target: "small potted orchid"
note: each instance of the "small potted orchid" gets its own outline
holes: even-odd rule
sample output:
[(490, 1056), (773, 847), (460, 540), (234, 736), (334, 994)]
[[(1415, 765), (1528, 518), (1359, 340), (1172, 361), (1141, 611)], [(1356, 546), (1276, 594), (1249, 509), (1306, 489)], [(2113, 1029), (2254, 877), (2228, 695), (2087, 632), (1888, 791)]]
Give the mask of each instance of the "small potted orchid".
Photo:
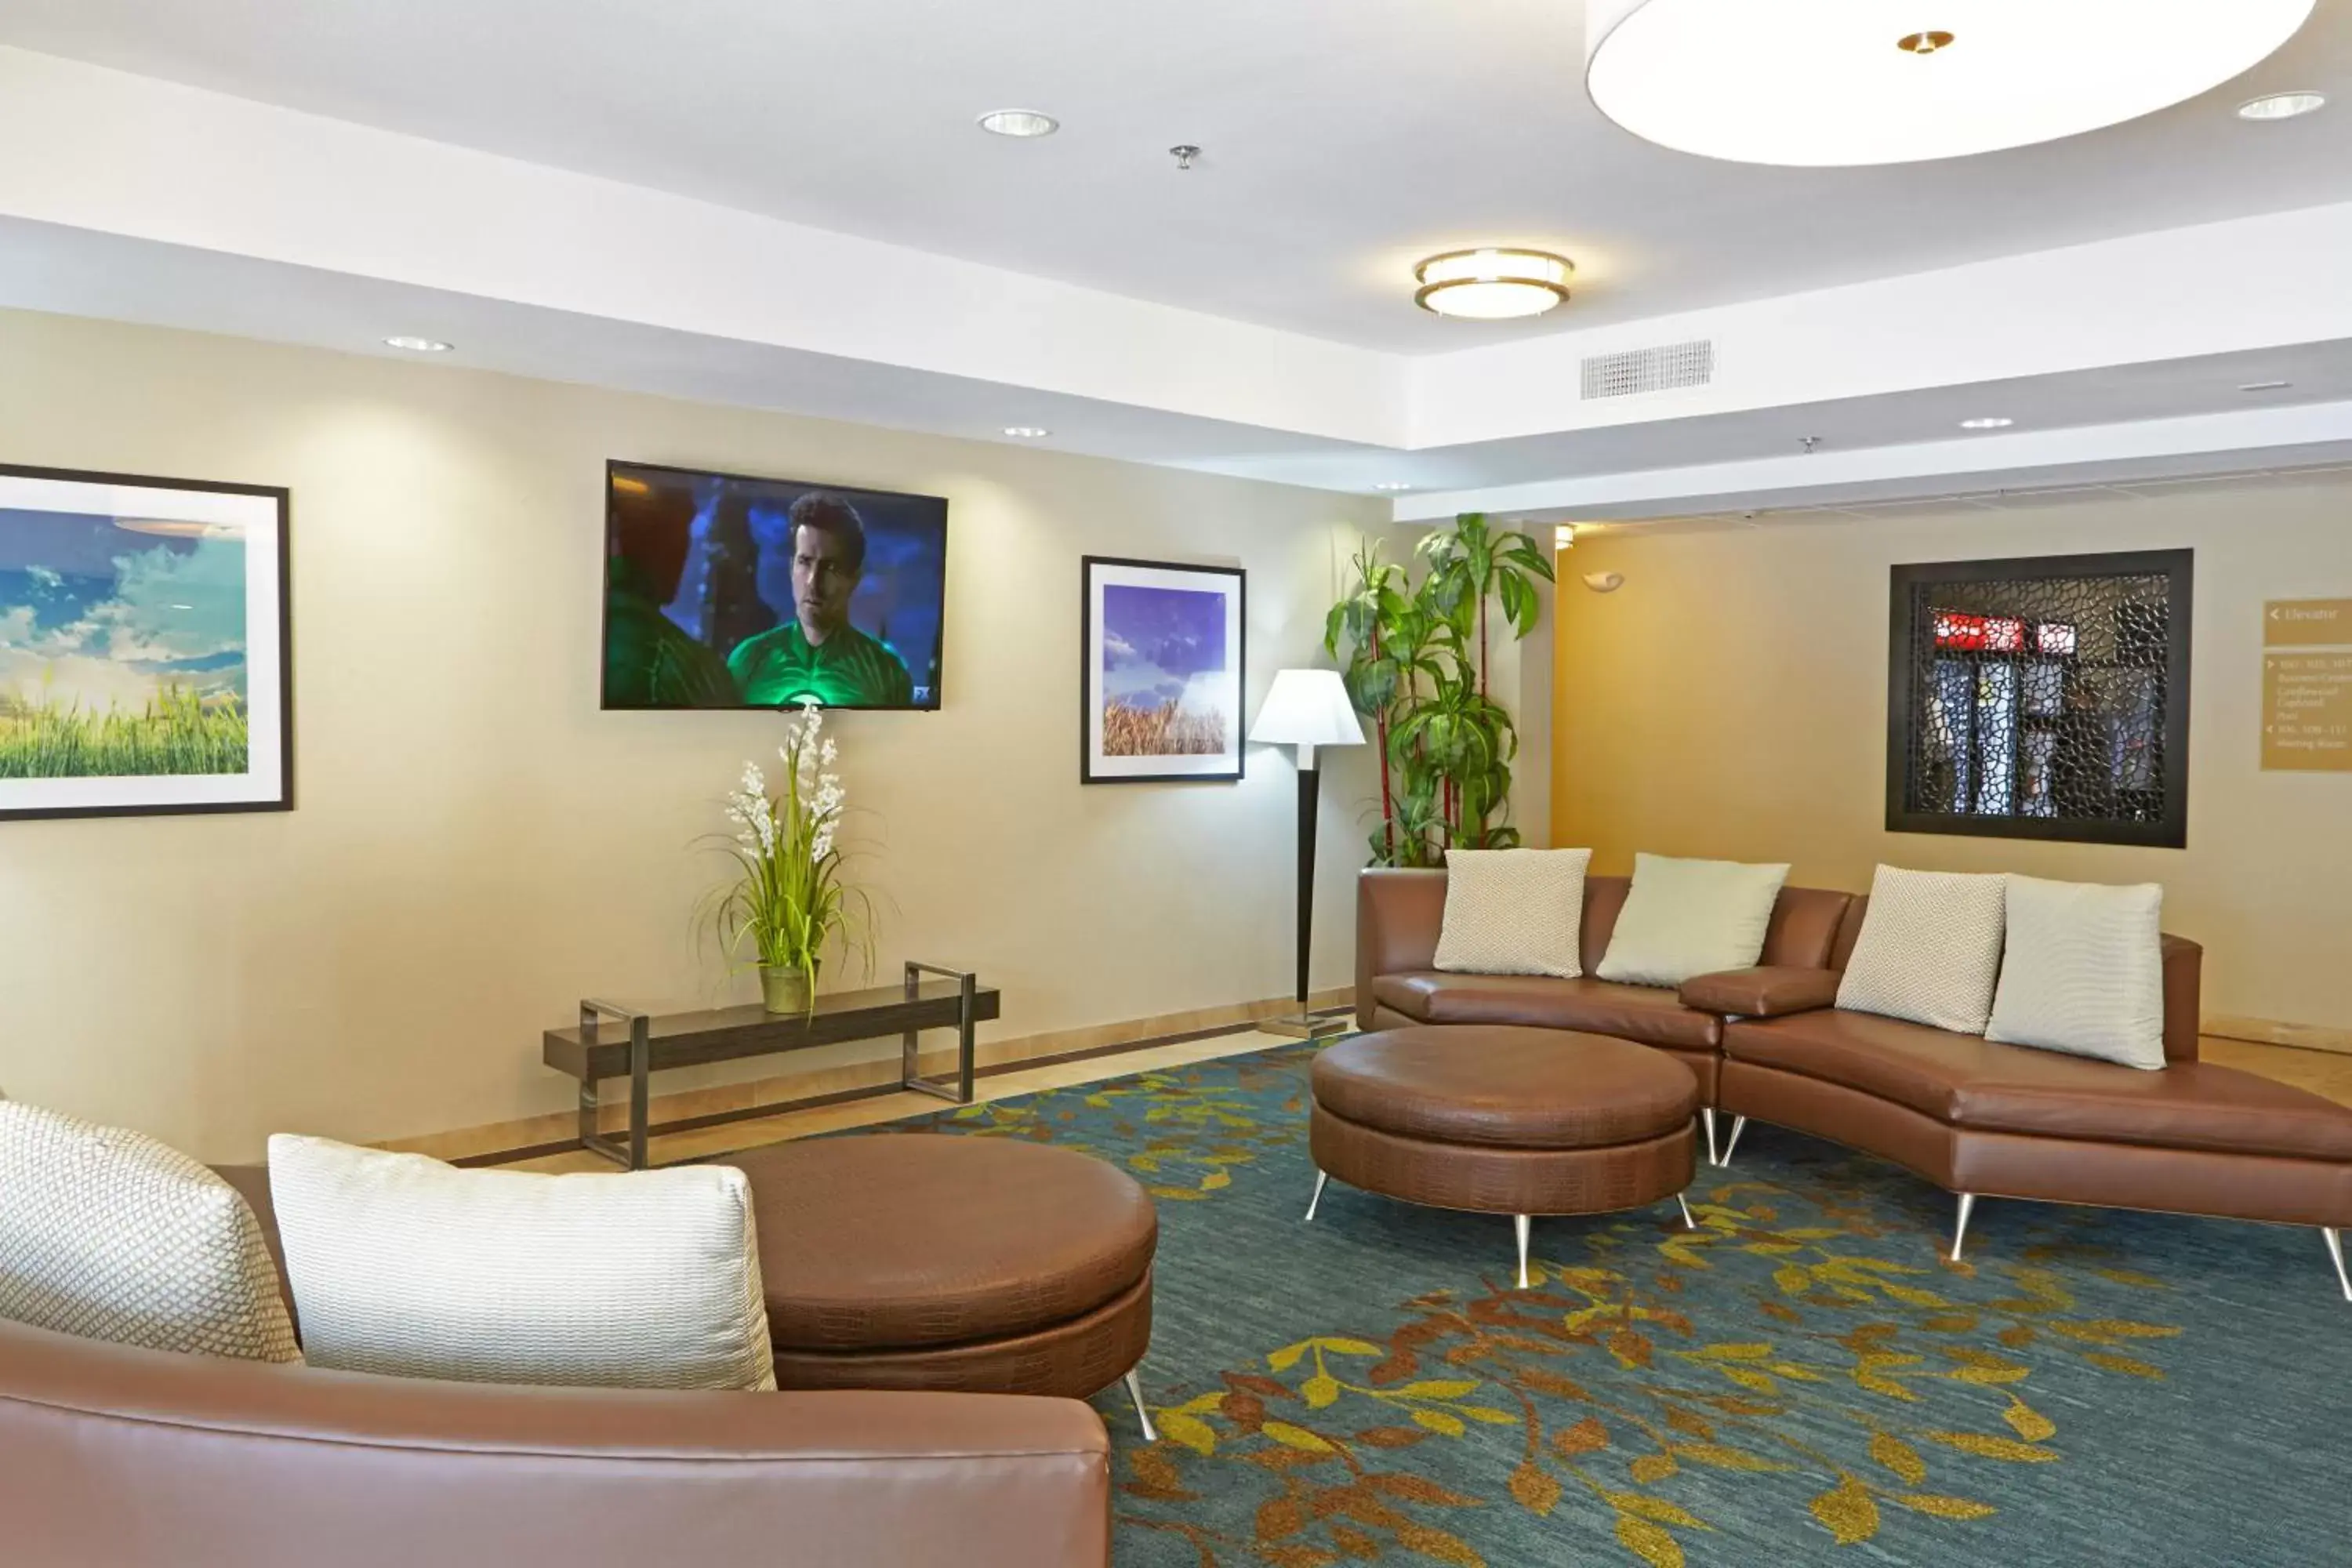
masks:
[(846, 796), (834, 768), (836, 742), (824, 735), (820, 707), (809, 701), (792, 721), (779, 753), (782, 779), (772, 790), (759, 763), (747, 762), (738, 787), (727, 799), (727, 815), (736, 831), (721, 842), (740, 869), (733, 882), (712, 891), (709, 915), (722, 947), (739, 967), (755, 963), (761, 973), (764, 1005), (770, 1013), (809, 1012), (816, 982), (828, 944), (862, 956), (870, 969), (871, 903), (863, 890), (844, 885), (838, 832)]

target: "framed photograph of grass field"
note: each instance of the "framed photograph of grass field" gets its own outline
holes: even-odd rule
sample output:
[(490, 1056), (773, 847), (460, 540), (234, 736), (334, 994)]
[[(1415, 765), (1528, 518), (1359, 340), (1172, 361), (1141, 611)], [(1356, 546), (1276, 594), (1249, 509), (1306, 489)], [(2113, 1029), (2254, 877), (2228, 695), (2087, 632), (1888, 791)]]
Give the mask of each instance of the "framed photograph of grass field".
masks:
[(1083, 558), (1082, 641), (1082, 782), (1238, 781), (1243, 775), (1243, 715), (1245, 579), (1243, 570), (1090, 556)]
[(276, 489), (0, 465), (0, 819), (283, 810), (293, 805), (287, 491)]

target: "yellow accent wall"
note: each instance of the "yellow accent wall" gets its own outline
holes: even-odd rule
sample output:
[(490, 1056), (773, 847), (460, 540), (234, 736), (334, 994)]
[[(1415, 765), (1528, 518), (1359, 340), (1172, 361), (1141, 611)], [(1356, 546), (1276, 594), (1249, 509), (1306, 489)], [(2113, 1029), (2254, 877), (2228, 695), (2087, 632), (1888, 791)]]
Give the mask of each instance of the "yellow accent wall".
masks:
[[(1941, 504), (1852, 521), (1780, 520), (1590, 531), (1559, 557), (1551, 742), (1553, 843), (1594, 846), (1597, 868), (1628, 870), (1634, 851), (1792, 862), (1794, 882), (1866, 889), (1874, 864), (2165, 885), (2167, 927), (2206, 944), (2205, 1011), (2332, 1027), (2352, 1026), (2352, 775), (2261, 771), (2262, 610), (2266, 599), (2352, 595), (2352, 482), (2325, 478), (2179, 484), (2135, 494), (2096, 489), (1991, 507)], [(1893, 563), (2181, 547), (2197, 549), (2189, 847), (2174, 850), (1888, 833), (1884, 831), (1889, 570)], [(1612, 570), (1626, 579), (1614, 594), (1593, 594), (1580, 577)]]
[[(943, 712), (835, 716), (865, 874), (882, 903), (881, 976), (908, 956), (976, 968), (1004, 990), (1007, 1038), (1288, 994), (1293, 963), (1294, 777), (1287, 753), (1251, 747), (1244, 784), (1079, 786), (1079, 556), (1093, 552), (1245, 566), (1251, 710), (1279, 666), (1319, 660), (1322, 616), (1359, 533), (1387, 510), (1365, 499), (408, 363), (66, 318), (0, 312), (0, 462), (290, 486), (298, 807), (292, 814), (0, 823), (0, 1089), (16, 1098), (154, 1132), (208, 1160), (253, 1158), (271, 1131), (388, 1139), (561, 1110), (572, 1091), (540, 1062), (540, 1031), (567, 1023), (583, 994), (664, 1008), (753, 997), (691, 939), (691, 912), (721, 864), (696, 840), (724, 826), (717, 805), (748, 758), (772, 754), (777, 721), (751, 713), (604, 713), (597, 710), (604, 461), (615, 457), (947, 495), (951, 501)], [(1316, 986), (1348, 984), (1360, 803), (1372, 795), (1367, 752), (1326, 751)]]

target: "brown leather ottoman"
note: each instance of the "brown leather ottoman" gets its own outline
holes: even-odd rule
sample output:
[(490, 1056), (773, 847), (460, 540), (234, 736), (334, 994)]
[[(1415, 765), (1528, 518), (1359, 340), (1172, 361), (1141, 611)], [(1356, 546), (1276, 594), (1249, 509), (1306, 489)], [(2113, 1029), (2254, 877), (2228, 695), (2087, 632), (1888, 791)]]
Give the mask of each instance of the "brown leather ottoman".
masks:
[(1114, 1165), (1073, 1151), (984, 1136), (884, 1134), (782, 1143), (727, 1160), (750, 1176), (776, 1375), (780, 1388), (934, 1390), (1088, 1397), (1125, 1378), (1148, 1441), (1155, 1438), (1135, 1373), (1150, 1342), (1156, 1212), (1140, 1185)]
[(1694, 1176), (1698, 1087), (1692, 1070), (1666, 1053), (1612, 1037), (1545, 1028), (1457, 1026), (1405, 1027), (1355, 1037), (1325, 1049), (1313, 1064), (1310, 1148), (1319, 1173), (1307, 1217), (1311, 1222), (1328, 1178), (1402, 1200), (1443, 1208), (1514, 1215), (1521, 1289), (1525, 1288), (1531, 1215), (1591, 1214), (1634, 1208), (1680, 1194)]

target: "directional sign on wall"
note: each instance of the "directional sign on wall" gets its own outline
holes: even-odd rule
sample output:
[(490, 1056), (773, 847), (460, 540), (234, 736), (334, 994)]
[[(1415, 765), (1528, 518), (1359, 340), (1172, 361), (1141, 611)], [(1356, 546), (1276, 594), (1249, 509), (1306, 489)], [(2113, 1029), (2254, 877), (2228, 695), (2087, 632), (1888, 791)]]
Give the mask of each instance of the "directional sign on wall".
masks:
[(2270, 601), (2265, 606), (2262, 767), (2267, 771), (2352, 772), (2352, 599)]

